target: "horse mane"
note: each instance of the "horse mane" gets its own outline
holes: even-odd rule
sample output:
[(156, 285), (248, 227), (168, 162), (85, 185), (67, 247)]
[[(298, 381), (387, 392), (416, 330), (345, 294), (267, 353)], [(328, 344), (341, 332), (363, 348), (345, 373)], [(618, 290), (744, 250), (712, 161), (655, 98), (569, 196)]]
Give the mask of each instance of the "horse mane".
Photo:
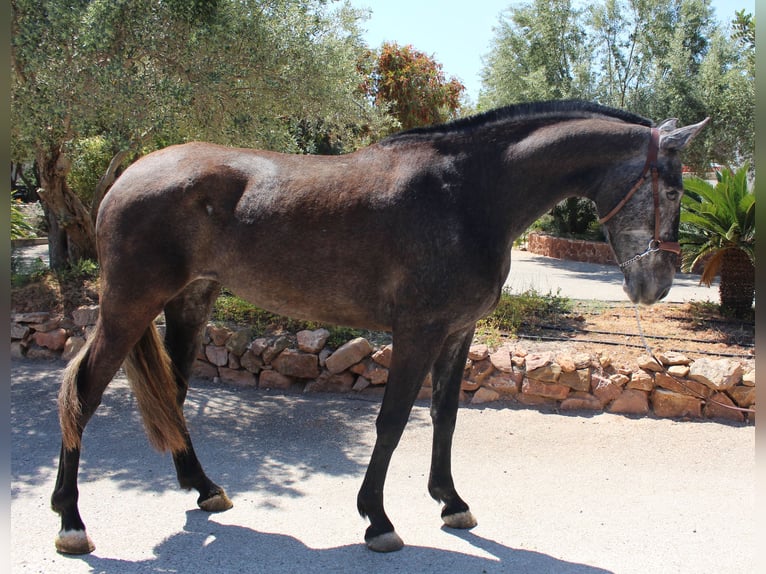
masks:
[(652, 121), (641, 116), (622, 110), (583, 100), (556, 100), (549, 101), (515, 104), (491, 110), (471, 116), (432, 126), (414, 128), (394, 134), (384, 139), (382, 143), (392, 143), (400, 139), (405, 139), (415, 136), (424, 136), (469, 131), (475, 128), (504, 121), (512, 120), (517, 121), (539, 119), (566, 119), (574, 117), (584, 117), (601, 116), (633, 124), (643, 125), (649, 127), (653, 125)]

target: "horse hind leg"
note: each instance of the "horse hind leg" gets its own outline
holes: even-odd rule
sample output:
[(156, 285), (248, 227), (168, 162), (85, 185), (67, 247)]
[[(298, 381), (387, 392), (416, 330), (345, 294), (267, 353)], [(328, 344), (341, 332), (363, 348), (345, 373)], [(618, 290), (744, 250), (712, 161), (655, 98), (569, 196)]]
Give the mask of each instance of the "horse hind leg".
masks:
[(445, 525), (452, 528), (467, 529), (476, 526), (477, 522), (469, 507), (458, 494), (455, 488), (451, 470), (451, 460), (452, 440), (456, 423), (461, 381), (474, 330), (472, 329), (452, 336), (445, 343), (441, 353), (434, 366), (431, 414), (433, 426), (433, 435), (432, 458), (428, 487), (430, 495), (439, 502), (444, 503), (441, 515)]
[(111, 326), (102, 316), (87, 344), (70, 363), (65, 372), (59, 394), (59, 415), (62, 433), (62, 440), (57, 479), (51, 499), (51, 506), (61, 517), (61, 528), (55, 542), (58, 552), (69, 554), (83, 554), (94, 551), (94, 545), (87, 533), (78, 509), (79, 492), (77, 482), (82, 436), (85, 427), (101, 402), (104, 391), (135, 343), (140, 337), (145, 325), (136, 325), (133, 330), (126, 326)]
[[(216, 282), (200, 280), (191, 284), (165, 306), (166, 333), (165, 338), (165, 346), (172, 362), (177, 390), (177, 403), (181, 412), (187, 394), (192, 367), (201, 337), (213, 304), (220, 290), (220, 285)], [(179, 484), (184, 489), (195, 489), (199, 494), (197, 505), (208, 513), (229, 510), (233, 505), (223, 489), (207, 477), (196, 455), (187, 426), (183, 420), (184, 448), (173, 452), (173, 459)]]

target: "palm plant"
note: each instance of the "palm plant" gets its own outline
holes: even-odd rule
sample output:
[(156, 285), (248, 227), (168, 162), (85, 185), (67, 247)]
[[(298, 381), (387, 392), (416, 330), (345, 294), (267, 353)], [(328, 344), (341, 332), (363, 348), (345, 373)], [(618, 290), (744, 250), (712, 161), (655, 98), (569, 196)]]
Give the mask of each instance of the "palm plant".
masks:
[(687, 178), (684, 184), (686, 192), (682, 201), (681, 223), (682, 269), (688, 272), (702, 264), (701, 283), (710, 286), (715, 278), (720, 274), (719, 288), (721, 312), (725, 315), (741, 318), (751, 316), (755, 292), (755, 195), (748, 186), (747, 175), (749, 167), (746, 163), (735, 172), (727, 169), (718, 173), (716, 186), (700, 178)]

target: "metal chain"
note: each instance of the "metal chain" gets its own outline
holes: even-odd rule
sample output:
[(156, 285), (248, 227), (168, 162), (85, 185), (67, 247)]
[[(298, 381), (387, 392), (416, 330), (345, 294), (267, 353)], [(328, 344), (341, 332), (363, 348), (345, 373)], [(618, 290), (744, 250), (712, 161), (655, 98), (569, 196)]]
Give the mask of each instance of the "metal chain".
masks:
[(656, 252), (660, 250), (660, 243), (653, 239), (649, 243), (648, 247), (644, 252), (637, 255), (623, 262), (617, 265), (622, 269), (650, 254)]

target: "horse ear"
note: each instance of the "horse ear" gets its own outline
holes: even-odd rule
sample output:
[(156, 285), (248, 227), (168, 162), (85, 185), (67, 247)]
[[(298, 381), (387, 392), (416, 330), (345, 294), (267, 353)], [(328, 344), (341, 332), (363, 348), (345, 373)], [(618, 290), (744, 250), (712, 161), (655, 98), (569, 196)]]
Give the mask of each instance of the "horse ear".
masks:
[(678, 120), (677, 118), (669, 118), (660, 123), (657, 129), (658, 129), (662, 132), (670, 132), (676, 129), (677, 124)]
[[(660, 148), (666, 150), (680, 150), (687, 146), (690, 142), (708, 122), (710, 118), (708, 117), (699, 123), (676, 129), (669, 132), (663, 132), (661, 128), (660, 144)], [(662, 124), (665, 125), (667, 121)]]

